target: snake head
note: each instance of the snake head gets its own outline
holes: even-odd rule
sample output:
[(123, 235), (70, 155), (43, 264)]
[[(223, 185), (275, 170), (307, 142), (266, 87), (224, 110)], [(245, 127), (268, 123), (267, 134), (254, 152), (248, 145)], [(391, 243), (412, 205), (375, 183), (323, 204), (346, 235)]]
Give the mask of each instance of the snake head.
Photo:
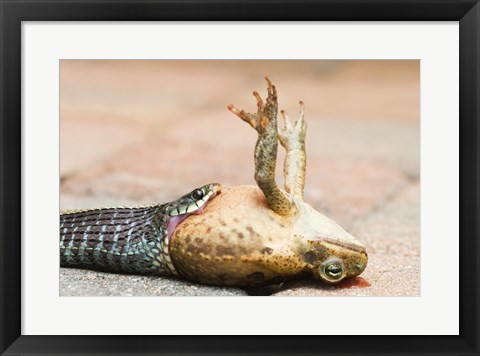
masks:
[(221, 185), (217, 183), (211, 183), (196, 189), (174, 201), (167, 204), (165, 210), (168, 216), (177, 216), (187, 214), (194, 214), (192, 213), (200, 214), (202, 213), (207, 203), (221, 191)]
[(216, 196), (222, 189), (221, 185), (217, 183), (210, 183), (196, 189), (174, 201), (167, 204), (165, 208), (165, 214), (169, 217), (167, 226), (168, 236), (172, 235), (178, 225), (187, 217), (192, 214), (202, 214), (208, 202)]

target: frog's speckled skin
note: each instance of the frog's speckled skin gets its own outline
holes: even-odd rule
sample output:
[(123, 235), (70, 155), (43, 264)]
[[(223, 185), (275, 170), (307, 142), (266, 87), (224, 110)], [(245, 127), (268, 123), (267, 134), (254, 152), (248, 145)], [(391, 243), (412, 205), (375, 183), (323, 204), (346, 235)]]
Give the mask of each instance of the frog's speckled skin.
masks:
[[(277, 96), (275, 88), (267, 78), (268, 88), (267, 104), (264, 104), (258, 93), (254, 92), (257, 102), (257, 114), (251, 114), (230, 105), (229, 110), (251, 125), (259, 133), (255, 151), (255, 178), (259, 188), (252, 186), (239, 186), (226, 189), (207, 206), (203, 214), (188, 217), (173, 234), (170, 245), (172, 260), (180, 274), (186, 278), (203, 283), (219, 285), (256, 286), (310, 276), (329, 283), (336, 283), (347, 277), (357, 276), (365, 269), (368, 259), (365, 248), (358, 240), (303, 201), (306, 157), (305, 152), (306, 125), (303, 116), (304, 109), (302, 101), (299, 117), (295, 125), (291, 125), (286, 114), (282, 111), (286, 127), (277, 133)], [(287, 151), (284, 167), (286, 193), (275, 184), (275, 164), (277, 153), (277, 138)], [(325, 269), (333, 265), (336, 269), (335, 279)]]

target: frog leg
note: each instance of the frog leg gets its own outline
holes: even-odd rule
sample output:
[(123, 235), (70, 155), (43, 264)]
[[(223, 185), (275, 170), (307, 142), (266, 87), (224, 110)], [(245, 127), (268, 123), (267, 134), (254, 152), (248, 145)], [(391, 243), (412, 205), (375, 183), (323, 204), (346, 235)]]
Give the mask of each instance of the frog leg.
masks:
[(246, 122), (258, 132), (258, 138), (256, 143), (254, 155), (255, 169), (255, 179), (259, 187), (265, 195), (268, 205), (274, 212), (282, 216), (289, 216), (296, 213), (296, 209), (291, 198), (283, 191), (278, 187), (275, 181), (275, 170), (278, 144), (277, 119), (277, 112), (278, 108), (276, 88), (271, 82), (266, 76), (268, 97), (265, 104), (257, 91), (252, 92), (257, 101), (257, 113), (253, 114), (240, 110), (233, 105), (229, 105), (228, 109), (233, 113)]
[(279, 129), (278, 136), (281, 144), (286, 150), (286, 155), (284, 164), (285, 190), (294, 197), (303, 201), (304, 197), (305, 170), (306, 166), (306, 151), (305, 147), (306, 125), (304, 118), (304, 103), (300, 100), (300, 109), (297, 121), (293, 126), (286, 112), (282, 110), (281, 113), (284, 120), (284, 129)]

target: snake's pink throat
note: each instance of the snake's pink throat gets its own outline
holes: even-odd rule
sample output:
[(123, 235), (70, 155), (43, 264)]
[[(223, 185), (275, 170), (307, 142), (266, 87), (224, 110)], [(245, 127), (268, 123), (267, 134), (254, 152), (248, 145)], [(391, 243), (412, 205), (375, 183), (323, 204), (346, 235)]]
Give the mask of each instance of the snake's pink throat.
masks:
[[(170, 238), (173, 234), (178, 225), (182, 222), (190, 215), (194, 214), (198, 215), (203, 213), (208, 203), (208, 202), (203, 205), (203, 206), (191, 213), (180, 214), (175, 216), (170, 217), (167, 224), (168, 237)], [(217, 193), (214, 193), (210, 198), (210, 200), (214, 197)]]

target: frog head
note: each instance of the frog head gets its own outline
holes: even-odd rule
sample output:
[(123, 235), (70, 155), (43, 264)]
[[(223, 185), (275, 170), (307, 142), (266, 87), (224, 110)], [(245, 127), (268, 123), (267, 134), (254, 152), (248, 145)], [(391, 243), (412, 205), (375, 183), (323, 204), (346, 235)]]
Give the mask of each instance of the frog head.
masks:
[(362, 243), (334, 222), (318, 212), (306, 203), (298, 201), (297, 206), (300, 212), (294, 226), (294, 238), (296, 239), (295, 248), (298, 255), (304, 262), (307, 270), (317, 279), (330, 284), (335, 284), (346, 278), (358, 276), (363, 272), (367, 265), (368, 257), (366, 250)]

